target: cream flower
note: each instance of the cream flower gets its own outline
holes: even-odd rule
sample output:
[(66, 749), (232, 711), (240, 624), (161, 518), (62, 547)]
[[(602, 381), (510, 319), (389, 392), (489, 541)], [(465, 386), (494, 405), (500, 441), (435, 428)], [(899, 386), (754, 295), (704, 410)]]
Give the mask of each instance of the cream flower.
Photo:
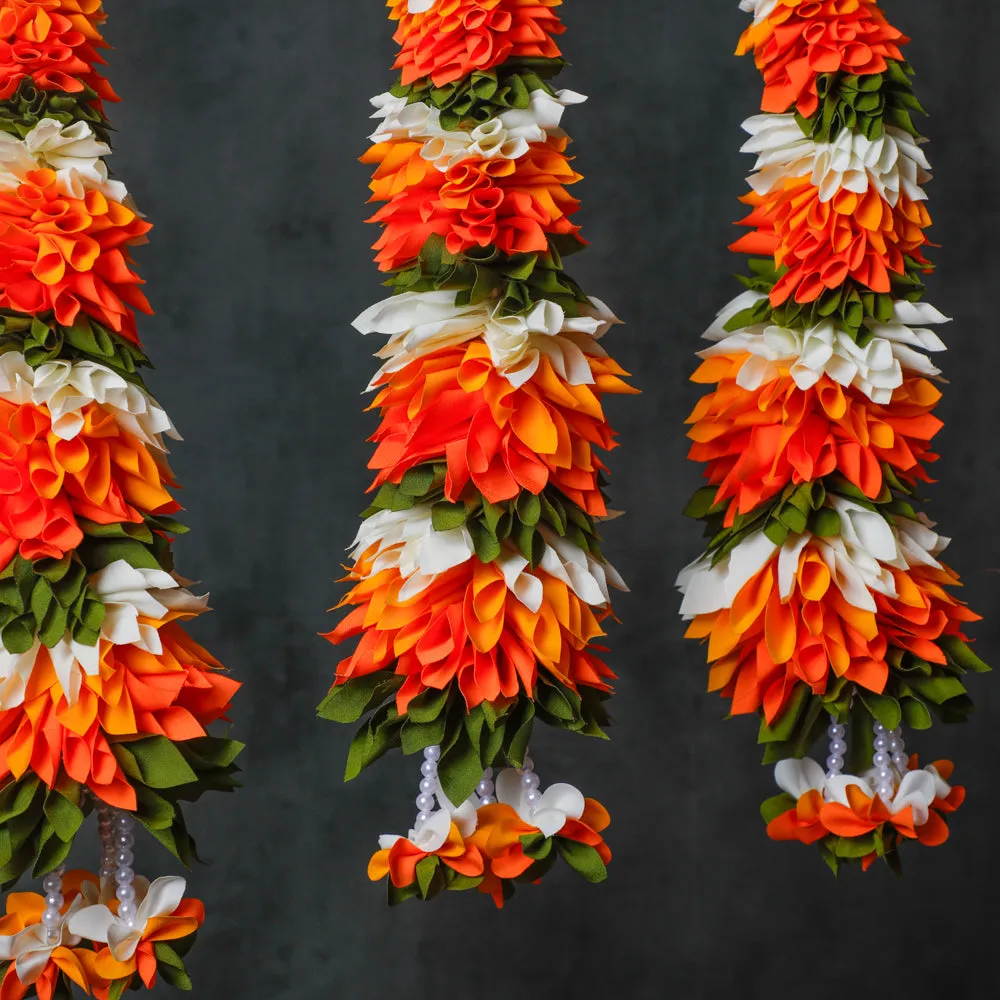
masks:
[(878, 405), (891, 403), (893, 391), (903, 384), (904, 371), (931, 378), (940, 375), (940, 370), (916, 346), (926, 351), (945, 350), (944, 345), (931, 330), (909, 327), (905, 321), (929, 323), (948, 322), (932, 305), (895, 302), (893, 320), (885, 324), (865, 321), (871, 335), (864, 347), (829, 319), (804, 330), (787, 329), (773, 324), (757, 324), (729, 332), (724, 327), (735, 315), (767, 298), (761, 293), (749, 291), (737, 297), (722, 310), (703, 337), (717, 342), (698, 354), (703, 358), (724, 354), (750, 354), (738, 373), (736, 381), (741, 388), (752, 391), (787, 372), (799, 388), (805, 390), (815, 385), (824, 374), (840, 385), (856, 387)]
[(882, 137), (872, 140), (849, 129), (843, 129), (832, 142), (818, 143), (803, 134), (793, 114), (760, 114), (746, 120), (742, 128), (751, 135), (740, 151), (758, 154), (754, 173), (747, 182), (758, 195), (766, 195), (785, 180), (807, 176), (818, 190), (821, 202), (830, 201), (841, 189), (863, 195), (872, 185), (890, 206), (896, 206), (901, 193), (912, 201), (926, 200), (927, 195), (919, 185), (931, 179), (929, 162), (915, 139), (902, 129), (886, 126)]
[(529, 108), (511, 110), (468, 129), (444, 129), (440, 122), (440, 110), (422, 102), (409, 103), (388, 93), (378, 95), (371, 102), (377, 111), (371, 117), (382, 120), (370, 139), (376, 143), (404, 139), (425, 140), (420, 155), (443, 172), (466, 158), (518, 160), (528, 152), (531, 143), (545, 143), (549, 137), (562, 137), (561, 120), (566, 107), (587, 100), (584, 96), (566, 89), (551, 95), (541, 88), (531, 92)]
[(74, 948), (80, 943), (80, 937), (70, 932), (69, 923), (85, 906), (84, 897), (76, 897), (58, 927), (58, 935), (54, 941), (49, 940), (46, 928), (42, 923), (32, 924), (13, 936), (0, 936), (0, 962), (14, 962), (17, 976), (23, 987), (35, 984), (48, 965), (55, 950), (61, 947)]
[(439, 783), (435, 793), (440, 807), (430, 815), (430, 818), (423, 821), (418, 820), (414, 828), (410, 830), (406, 838), (396, 835), (382, 835), (379, 839), (380, 850), (391, 849), (398, 840), (406, 839), (424, 853), (432, 854), (444, 846), (449, 837), (452, 823), (455, 824), (463, 838), (469, 837), (477, 830), (478, 821), (476, 805), (471, 797), (457, 807), (449, 801)]
[(826, 774), (820, 764), (811, 758), (787, 759), (778, 762), (775, 768), (775, 781), (782, 790), (797, 800), (811, 791), (816, 791), (823, 795), (826, 784)]
[(173, 915), (182, 902), (186, 889), (186, 881), (179, 877), (161, 877), (145, 887), (137, 879), (136, 884), (138, 907), (135, 922), (131, 924), (117, 917), (106, 905), (100, 904), (87, 906), (78, 911), (68, 921), (70, 931), (80, 937), (96, 943), (108, 944), (113, 960), (122, 963), (127, 962), (133, 958), (150, 921)]
[(502, 770), (495, 782), (497, 802), (513, 807), (523, 821), (538, 828), (545, 837), (551, 837), (559, 833), (568, 819), (580, 819), (586, 807), (586, 802), (581, 792), (573, 786), (565, 783), (558, 783), (551, 786), (533, 802), (528, 800), (530, 789), (523, 784), (521, 772), (512, 768)]
[(19, 404), (29, 403), (48, 408), (51, 415), (53, 434), (67, 441), (79, 435), (84, 423), (81, 411), (92, 402), (113, 413), (118, 424), (145, 444), (166, 453), (163, 435), (180, 441), (180, 436), (166, 413), (148, 393), (105, 366), (89, 361), (51, 361), (34, 368), (28, 365), (21, 353), (13, 351), (0, 355), (0, 398)]
[(89, 124), (82, 120), (66, 126), (52, 118), (43, 118), (22, 140), (6, 133), (0, 133), (0, 187), (9, 189), (18, 186), (29, 171), (47, 167), (56, 173), (58, 189), (66, 196), (83, 199), (88, 191), (97, 190), (113, 201), (124, 202), (129, 195), (123, 183), (109, 179), (107, 167), (102, 158), (112, 152), (111, 147), (96, 138)]
[[(168, 574), (160, 570), (136, 569), (123, 560), (117, 560), (92, 577), (89, 584), (105, 606), (105, 617), (101, 629), (101, 640), (116, 645), (134, 645), (158, 656), (163, 651), (157, 628), (139, 621), (140, 618), (161, 619), (172, 611), (196, 615), (207, 608), (207, 599), (193, 595)], [(60, 686), (70, 707), (78, 701), (84, 677), (99, 675), (101, 646), (80, 643), (67, 634), (47, 651)], [(23, 705), (26, 690), (42, 647), (37, 638), (32, 647), (22, 654), (14, 654), (0, 648), (0, 711)]]
[(354, 321), (355, 328), (363, 334), (378, 333), (390, 337), (386, 345), (375, 354), (385, 362), (368, 387), (372, 390), (383, 376), (399, 370), (425, 355), (481, 337), (489, 348), (493, 365), (517, 388), (533, 377), (543, 356), (548, 358), (556, 372), (572, 384), (590, 384), (594, 381), (586, 355), (605, 356), (597, 342), (611, 326), (620, 322), (602, 301), (593, 298), (580, 309), (582, 315), (570, 318), (556, 302), (541, 300), (527, 313), (503, 317), (493, 303), (485, 302), (464, 306), (456, 305), (454, 291), (403, 293), (371, 306)]
[[(404, 581), (399, 595), (401, 600), (409, 600), (426, 590), (438, 575), (465, 563), (476, 555), (470, 531), (465, 525), (444, 531), (434, 530), (432, 505), (421, 504), (404, 511), (381, 511), (364, 521), (351, 547), (352, 558), (356, 560), (367, 552), (371, 553), (371, 576), (389, 569), (396, 569)], [(628, 590), (615, 568), (566, 541), (543, 526), (540, 531), (547, 545), (538, 569), (562, 581), (584, 602), (601, 608), (610, 602), (609, 588)], [(520, 552), (507, 548), (496, 561), (511, 593), (532, 612), (538, 612), (543, 600), (543, 582)]]
[(701, 557), (680, 572), (676, 583), (684, 596), (681, 613), (685, 620), (731, 607), (740, 590), (777, 555), (777, 579), (779, 595), (783, 602), (789, 600), (794, 587), (801, 554), (810, 545), (821, 557), (830, 571), (832, 582), (851, 606), (871, 612), (876, 612), (875, 592), (894, 598), (898, 596), (891, 568), (906, 570), (912, 565), (924, 564), (947, 545), (947, 540), (936, 535), (926, 521), (914, 522), (900, 518), (897, 525), (891, 524), (879, 514), (844, 498), (830, 495), (828, 504), (841, 517), (840, 535), (821, 538), (807, 532), (789, 537), (780, 548), (762, 532), (757, 532), (743, 541), (713, 567), (711, 555)]

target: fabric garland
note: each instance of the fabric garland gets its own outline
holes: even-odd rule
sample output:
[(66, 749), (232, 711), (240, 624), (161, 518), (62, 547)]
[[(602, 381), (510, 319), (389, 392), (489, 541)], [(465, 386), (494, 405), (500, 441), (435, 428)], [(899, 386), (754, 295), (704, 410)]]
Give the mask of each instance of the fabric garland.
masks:
[[(873, 0), (742, 0), (740, 7), (754, 17), (739, 43), (738, 54), (752, 53), (765, 82), (761, 111), (743, 124), (750, 137), (742, 149), (757, 157), (741, 225), (750, 230), (730, 248), (752, 256), (744, 292), (723, 309), (709, 330), (694, 381), (710, 387), (689, 418), (692, 459), (705, 464), (705, 482), (686, 512), (705, 522), (709, 550), (678, 578), (689, 636), (707, 643), (710, 688), (728, 700), (733, 715), (758, 714), (765, 763), (774, 763), (780, 792), (761, 807), (770, 838), (816, 844), (835, 873), (843, 863), (868, 867), (881, 857), (899, 871), (899, 846), (910, 840), (937, 846), (949, 836), (945, 816), (961, 805), (965, 789), (949, 784), (954, 766), (943, 760), (923, 769), (906, 751), (903, 731), (964, 720), (973, 706), (962, 679), (989, 669), (970, 649), (963, 629), (978, 617), (955, 596), (959, 576), (939, 559), (948, 542), (916, 507), (920, 483), (930, 482), (940, 372), (933, 355), (945, 349), (936, 329), (948, 320), (923, 299), (929, 217), (924, 188), (931, 170), (912, 116), (921, 111), (901, 49), (909, 40), (890, 24)], [(830, 740), (824, 767), (805, 756), (824, 736)]]
[(400, 53), (396, 86), (372, 100), (377, 124), (363, 162), (373, 166), (377, 262), (394, 294), (361, 314), (354, 327), (380, 339), (380, 368), (368, 387), (379, 422), (374, 436), (372, 499), (352, 548), (344, 616), (327, 637), (335, 646), (355, 639), (318, 714), (341, 724), (364, 721), (351, 746), (346, 771), (348, 781), (391, 749), (422, 757), (416, 821), (406, 837), (384, 836), (368, 870), (372, 880), (386, 880), (390, 903), (475, 887), (502, 907), (517, 883), (537, 882), (560, 857), (592, 883), (604, 880), (610, 852), (601, 835), (610, 819), (602, 806), (565, 783), (544, 789), (527, 752), (534, 722), (602, 737), (614, 675), (602, 658), (612, 590), (626, 587), (600, 550), (599, 523), (608, 516), (602, 453), (616, 446), (602, 406), (603, 396), (633, 392), (600, 340), (618, 320), (602, 301), (588, 297), (563, 269), (563, 257), (585, 246), (572, 219), (580, 205), (567, 189), (580, 178), (568, 154), (562, 114), (585, 98), (550, 83), (563, 66), (556, 0), (388, 0)]
[[(224, 717), (239, 686), (212, 656), (190, 639), (183, 624), (208, 608), (173, 569), (172, 540), (183, 531), (165, 442), (180, 437), (142, 379), (147, 360), (136, 334), (136, 312), (151, 313), (129, 253), (152, 228), (107, 167), (109, 129), (104, 105), (118, 99), (102, 73), (101, 0), (0, 0), (0, 883), (9, 890), (26, 871), (43, 880), (42, 893), (10, 892), (0, 924), (0, 997), (60, 1000), (80, 993), (108, 1000), (164, 980), (182, 989), (192, 989), (183, 959), (206, 915), (200, 901), (187, 898), (184, 878), (147, 880), (135, 874), (134, 829), (138, 823), (188, 867), (198, 857), (182, 808), (210, 790), (233, 790), (240, 744), (208, 730)], [(97, 812), (102, 864), (98, 872), (64, 870), (76, 836), (92, 812)]]

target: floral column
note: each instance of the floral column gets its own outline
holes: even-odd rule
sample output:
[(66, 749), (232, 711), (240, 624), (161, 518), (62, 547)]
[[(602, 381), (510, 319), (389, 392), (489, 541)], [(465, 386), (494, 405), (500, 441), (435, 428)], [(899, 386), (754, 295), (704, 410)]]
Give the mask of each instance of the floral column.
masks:
[[(123, 183), (109, 175), (106, 103), (118, 99), (100, 72), (104, 13), (99, 0), (2, 0), (0, 11), (0, 882), (9, 889), (26, 871), (43, 878), (43, 894), (11, 893), (0, 926), (0, 992), (5, 997), (66, 998), (76, 991), (104, 998), (163, 979), (190, 990), (182, 957), (205, 918), (202, 903), (185, 897), (185, 879), (164, 877), (151, 883), (135, 874), (134, 827), (140, 825), (186, 865), (197, 856), (181, 807), (211, 789), (232, 789), (239, 743), (208, 734), (209, 724), (223, 718), (239, 685), (187, 635), (183, 624), (206, 610), (206, 598), (194, 596), (173, 569), (171, 539), (182, 532), (165, 440), (178, 437), (170, 420), (145, 387), (142, 372), (148, 363), (136, 335), (136, 312), (151, 312), (128, 249), (145, 241), (150, 225), (135, 207)], [(88, 814), (96, 811), (102, 863), (99, 872), (65, 871), (65, 860)]]
[(390, 0), (400, 75), (392, 90), (373, 99), (377, 124), (365, 162), (373, 165), (377, 262), (394, 294), (359, 316), (357, 330), (378, 336), (380, 368), (368, 386), (379, 421), (373, 440), (371, 503), (353, 545), (345, 616), (327, 637), (335, 646), (354, 639), (319, 715), (345, 724), (365, 719), (348, 754), (348, 780), (393, 748), (422, 759), (416, 819), (407, 837), (383, 837), (368, 870), (373, 881), (387, 877), (390, 902), (476, 887), (501, 906), (518, 882), (537, 881), (560, 856), (591, 882), (604, 879), (610, 854), (600, 834), (610, 821), (603, 807), (565, 783), (543, 790), (527, 751), (535, 721), (590, 736), (602, 736), (613, 673), (600, 656), (612, 589), (625, 587), (601, 553), (598, 524), (607, 514), (601, 453), (615, 445), (600, 402), (606, 394), (631, 392), (599, 341), (617, 320), (603, 303), (587, 296), (563, 269), (563, 257), (584, 246), (572, 217), (580, 206), (566, 189), (577, 181), (561, 125), (564, 109), (585, 99), (550, 83), (563, 66), (555, 0)]
[[(962, 628), (978, 617), (953, 595), (959, 577), (939, 559), (948, 542), (917, 509), (919, 485), (929, 480), (940, 372), (931, 356), (945, 348), (934, 329), (948, 320), (923, 299), (929, 219), (924, 188), (931, 171), (911, 114), (920, 111), (901, 49), (908, 41), (870, 0), (743, 0), (740, 6), (754, 17), (737, 51), (752, 54), (765, 79), (762, 113), (745, 121), (746, 152), (756, 155), (744, 235), (731, 249), (753, 255), (744, 292), (724, 308), (708, 332), (694, 381), (712, 387), (690, 416), (691, 458), (704, 463), (706, 481), (687, 511), (706, 522), (709, 552), (680, 575), (689, 636), (707, 642), (710, 688), (729, 700), (733, 715), (758, 714), (765, 763), (775, 763), (780, 793), (761, 808), (772, 838), (817, 844), (834, 872), (845, 862), (869, 867), (878, 857), (899, 868), (899, 846), (909, 840), (937, 846), (949, 836), (944, 816), (962, 804), (964, 789), (949, 785), (953, 765), (943, 760), (923, 769), (906, 751), (903, 729), (926, 730), (935, 721), (963, 721), (971, 706), (962, 677), (988, 669), (969, 648)], [(824, 765), (804, 756), (828, 738)]]

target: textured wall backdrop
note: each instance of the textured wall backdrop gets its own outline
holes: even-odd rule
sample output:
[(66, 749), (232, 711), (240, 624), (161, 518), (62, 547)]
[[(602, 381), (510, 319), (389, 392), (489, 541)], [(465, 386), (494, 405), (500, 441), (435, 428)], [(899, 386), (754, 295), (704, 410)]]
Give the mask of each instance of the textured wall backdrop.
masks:
[[(905, 882), (882, 870), (845, 874), (838, 885), (812, 850), (769, 842), (756, 812), (773, 779), (757, 762), (752, 721), (723, 722), (723, 703), (706, 694), (703, 652), (683, 641), (672, 580), (700, 548), (699, 527), (679, 516), (699, 471), (686, 461), (682, 422), (698, 393), (687, 381), (702, 329), (733, 294), (739, 262), (726, 251), (751, 159), (738, 155), (741, 120), (756, 110), (762, 84), (751, 62), (730, 55), (746, 20), (734, 1), (566, 0), (567, 85), (592, 97), (566, 117), (582, 172), (583, 230), (593, 247), (571, 265), (587, 290), (606, 299), (627, 322), (610, 345), (645, 394), (610, 402), (623, 447), (611, 456), (614, 504), (629, 515), (607, 528), (607, 550), (634, 587), (620, 605), (611, 661), (621, 675), (612, 744), (540, 733), (535, 753), (544, 779), (575, 781), (610, 806), (615, 857), (606, 886), (589, 888), (564, 871), (498, 915), (486, 899), (458, 896), (390, 912), (363, 873), (377, 834), (409, 823), (416, 765), (397, 756), (346, 788), (340, 779), (350, 731), (313, 718), (337, 657), (317, 636), (341, 591), (334, 581), (363, 503), (372, 419), (359, 395), (375, 364), (349, 321), (381, 294), (365, 224), (367, 99), (390, 84), (391, 34), (380, 0), (108, 0), (111, 76), (125, 102), (111, 110), (119, 130), (115, 166), (157, 227), (138, 258), (158, 315), (141, 328), (158, 366), (149, 383), (188, 438), (173, 454), (193, 533), (179, 545), (179, 567), (211, 589), (215, 609), (197, 633), (246, 683), (234, 715), (236, 734), (249, 739), (243, 792), (191, 810), (207, 867), (195, 872), (193, 889), (209, 903), (209, 919), (193, 961), (197, 998), (271, 1000), (466, 997), (764, 998), (792, 991), (817, 998), (970, 995), (961, 986), (995, 968), (997, 790), (1000, 690), (987, 678), (972, 681), (981, 710), (969, 726), (912, 741), (924, 754), (954, 755), (970, 796), (944, 849), (907, 851)], [(930, 513), (955, 540), (950, 554), (985, 622), (974, 630), (985, 658), (1000, 660), (1000, 557), (997, 522), (1000, 339), (996, 336), (1000, 159), (993, 71), (1000, 10), (994, 3), (885, 0), (888, 16), (909, 34), (937, 179), (930, 187), (938, 268), (929, 299), (952, 316), (938, 476)], [(151, 845), (143, 858), (153, 874), (164, 856)]]

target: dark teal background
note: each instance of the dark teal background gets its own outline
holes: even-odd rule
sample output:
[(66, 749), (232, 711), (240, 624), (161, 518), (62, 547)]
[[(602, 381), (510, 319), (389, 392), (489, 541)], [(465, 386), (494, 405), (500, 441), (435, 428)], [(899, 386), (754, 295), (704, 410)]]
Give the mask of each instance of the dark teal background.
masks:
[[(137, 258), (158, 315), (140, 326), (157, 368), (148, 381), (187, 438), (172, 455), (193, 533), (178, 545), (179, 568), (211, 589), (216, 610), (195, 632), (246, 683), (234, 713), (235, 734), (247, 740), (245, 789), (234, 798), (212, 797), (191, 810), (207, 866), (191, 877), (210, 914), (192, 961), (198, 1000), (323, 1000), (330, 997), (507, 1000), (809, 997), (813, 1000), (973, 996), (971, 983), (995, 974), (998, 797), (997, 685), (989, 676), (971, 681), (981, 711), (966, 728), (911, 736), (910, 748), (955, 759), (970, 795), (944, 848), (907, 850), (903, 883), (883, 869), (834, 878), (811, 849), (768, 842), (756, 810), (774, 784), (759, 763), (752, 720), (723, 721), (724, 703), (705, 694), (704, 651), (682, 640), (673, 577), (700, 549), (699, 527), (679, 515), (700, 474), (686, 459), (683, 421), (698, 393), (688, 382), (702, 330), (738, 289), (730, 276), (742, 263), (726, 251), (751, 159), (739, 154), (741, 121), (757, 110), (762, 84), (751, 62), (731, 56), (747, 18), (732, 0), (566, 0), (566, 85), (592, 96), (565, 116), (583, 174), (581, 222), (593, 248), (570, 263), (587, 290), (609, 302), (626, 322), (605, 341), (645, 393), (608, 404), (623, 446), (611, 456), (613, 503), (629, 514), (607, 528), (607, 551), (634, 587), (619, 603), (611, 661), (621, 677), (612, 744), (540, 733), (533, 752), (544, 781), (571, 780), (606, 803), (613, 814), (611, 881), (596, 889), (559, 870), (541, 888), (525, 887), (503, 915), (474, 893), (390, 912), (364, 872), (378, 834), (409, 827), (417, 763), (392, 756), (348, 787), (339, 781), (351, 732), (313, 717), (338, 655), (317, 637), (342, 589), (334, 583), (362, 506), (372, 421), (360, 394), (376, 363), (349, 321), (383, 293), (368, 248), (377, 234), (363, 223), (368, 169), (354, 160), (366, 147), (368, 98), (391, 84), (392, 32), (378, 0), (108, 0), (111, 76), (125, 103), (110, 110), (119, 131), (113, 165), (157, 227)], [(927, 511), (955, 541), (950, 554), (985, 622), (973, 630), (983, 657), (1000, 660), (997, 274), (1000, 137), (995, 74), (1000, 7), (982, 2), (886, 0), (887, 13), (911, 37), (919, 95), (930, 112), (934, 261), (930, 301), (952, 316), (938, 476)], [(139, 861), (150, 875), (170, 869), (160, 849), (149, 843)]]

